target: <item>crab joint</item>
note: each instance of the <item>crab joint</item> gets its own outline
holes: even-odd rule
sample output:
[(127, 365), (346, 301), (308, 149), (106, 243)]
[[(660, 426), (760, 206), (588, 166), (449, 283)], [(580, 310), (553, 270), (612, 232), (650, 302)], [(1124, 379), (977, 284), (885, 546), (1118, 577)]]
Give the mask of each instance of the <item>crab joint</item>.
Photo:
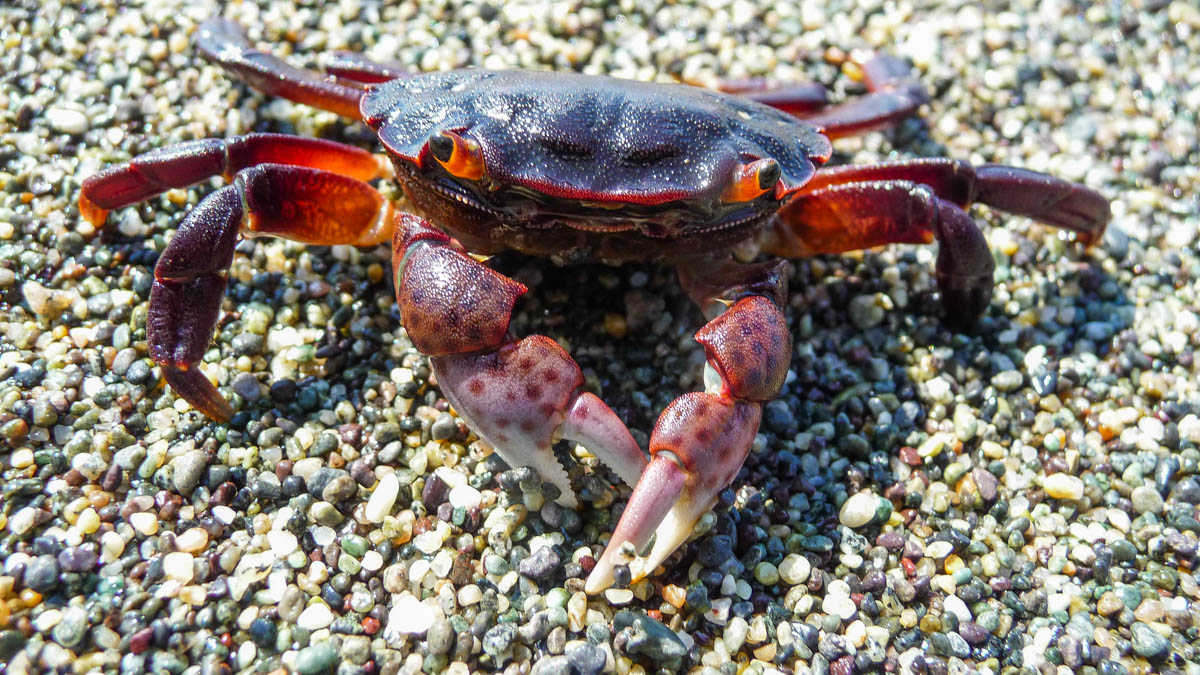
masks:
[(721, 196), (723, 201), (732, 203), (749, 201), (760, 196), (769, 190), (773, 190), (781, 176), (781, 170), (777, 161), (771, 158), (762, 158), (746, 164), (739, 165), (733, 173), (732, 181)]
[(484, 175), (484, 163), (481, 149), (478, 143), (453, 131), (444, 131), (437, 135), (431, 136), (428, 142), (428, 147), (431, 154), (445, 170), (457, 177), (476, 181)]

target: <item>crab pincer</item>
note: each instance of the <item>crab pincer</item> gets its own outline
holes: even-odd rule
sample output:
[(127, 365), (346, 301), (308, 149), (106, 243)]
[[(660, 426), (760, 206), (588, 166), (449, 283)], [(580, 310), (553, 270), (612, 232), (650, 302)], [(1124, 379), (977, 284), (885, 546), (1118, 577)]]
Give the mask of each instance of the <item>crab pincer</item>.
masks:
[[(702, 515), (714, 505), (719, 492), (731, 483), (748, 455), (761, 419), (763, 403), (777, 395), (786, 377), (792, 342), (783, 313), (772, 298), (749, 293), (696, 333), (696, 339), (706, 350), (708, 391), (687, 393), (675, 399), (660, 415), (650, 438), (651, 462), (638, 482), (612, 537), (586, 582), (586, 591), (595, 594), (612, 585), (616, 565), (629, 564), (632, 582), (647, 576), (685, 541)], [(653, 545), (644, 558), (636, 554), (654, 537)]]
[(515, 341), (507, 334), (514, 301), (527, 290), (525, 286), (473, 260), (449, 237), (417, 216), (403, 215), (393, 245), (397, 297), (406, 331), (418, 350), (429, 356), (443, 395), (510, 466), (530, 466), (559, 489), (558, 502), (572, 508), (578, 505), (565, 470), (554, 457), (551, 446), (559, 439), (575, 440), (585, 446), (629, 484), (636, 482), (646, 465), (644, 454), (615, 413), (594, 394), (582, 391), (583, 377), (579, 366), (558, 344), (546, 336), (536, 335)]

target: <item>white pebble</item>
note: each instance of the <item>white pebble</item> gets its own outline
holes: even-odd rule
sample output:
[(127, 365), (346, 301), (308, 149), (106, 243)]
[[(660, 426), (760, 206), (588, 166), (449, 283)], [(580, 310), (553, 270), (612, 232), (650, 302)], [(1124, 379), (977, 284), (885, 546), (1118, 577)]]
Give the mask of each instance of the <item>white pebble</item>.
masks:
[(383, 558), (376, 550), (370, 550), (365, 553), (361, 561), (361, 564), (364, 569), (368, 571), (376, 571), (382, 568), (383, 564)]
[(845, 501), (839, 513), (839, 519), (842, 525), (852, 528), (858, 528), (867, 524), (874, 518), (879, 501), (875, 494), (869, 491), (864, 491), (855, 494)]
[(323, 547), (333, 542), (336, 537), (336, 532), (331, 528), (327, 526), (315, 526), (311, 531), (315, 543)]
[(285, 557), (298, 548), (298, 541), (295, 535), (290, 532), (284, 531), (272, 530), (266, 534), (270, 549), (280, 558)]
[(811, 563), (803, 556), (793, 553), (784, 558), (779, 567), (779, 572), (781, 577), (784, 582), (790, 585), (798, 585), (807, 581), (811, 571)]
[(423, 553), (432, 554), (439, 550), (443, 540), (440, 533), (435, 530), (429, 530), (414, 537), (413, 542), (414, 546)]
[(328, 627), (334, 620), (334, 616), (328, 605), (321, 603), (314, 603), (302, 611), (296, 622), (298, 626), (311, 631), (317, 630)]
[(470, 509), (479, 506), (482, 500), (482, 496), (480, 492), (470, 485), (465, 484), (456, 487), (451, 490), (448, 497), (450, 504), (455, 508)]
[(404, 633), (423, 633), (429, 629), (435, 618), (435, 610), (431, 607), (426, 605), (410, 594), (405, 594), (394, 605), (388, 616), (387, 632)]
[(176, 546), (182, 551), (190, 553), (194, 553), (202, 550), (207, 547), (209, 539), (208, 532), (199, 527), (193, 527), (185, 531), (176, 538)]
[(608, 588), (604, 593), (606, 599), (610, 604), (618, 606), (626, 604), (632, 600), (634, 596), (632, 590), (628, 589)]
[(372, 493), (365, 508), (365, 516), (370, 523), (382, 523), (385, 517), (389, 515), (399, 493), (399, 482), (397, 476), (392, 472), (382, 477)]
[(237, 516), (237, 512), (230, 507), (223, 505), (217, 505), (212, 508), (213, 516), (222, 523), (227, 525), (232, 523)]
[(158, 529), (158, 519), (153, 513), (147, 512), (137, 512), (130, 515), (128, 519), (130, 525), (140, 534), (144, 536), (149, 536), (155, 534)]
[(1043, 478), (1043, 486), (1047, 495), (1056, 499), (1076, 500), (1082, 497), (1084, 488), (1083, 482), (1080, 478), (1063, 473), (1055, 473)]
[(168, 579), (172, 579), (184, 584), (190, 583), (194, 576), (193, 556), (189, 553), (183, 552), (173, 552), (165, 555), (163, 559), (163, 570), (164, 574)]
[(33, 526), (36, 516), (36, 510), (29, 507), (25, 507), (20, 509), (9, 519), (8, 528), (12, 533), (19, 535), (23, 534)]
[(46, 111), (46, 120), (53, 129), (59, 132), (75, 135), (84, 133), (90, 127), (88, 118), (84, 113), (74, 110), (59, 108), (52, 108)]
[(965, 602), (956, 595), (947, 595), (943, 603), (943, 608), (945, 612), (955, 615), (958, 619), (960, 623), (964, 622), (971, 621), (973, 618)]
[(925, 556), (935, 559), (945, 559), (953, 550), (953, 544), (947, 541), (936, 541), (931, 543), (926, 547)]

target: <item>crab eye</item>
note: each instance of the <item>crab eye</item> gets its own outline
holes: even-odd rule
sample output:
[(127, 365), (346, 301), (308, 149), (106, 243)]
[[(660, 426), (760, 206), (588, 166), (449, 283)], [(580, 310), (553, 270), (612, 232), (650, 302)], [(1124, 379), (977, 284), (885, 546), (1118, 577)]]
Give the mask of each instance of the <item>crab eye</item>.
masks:
[(744, 202), (757, 198), (769, 190), (774, 189), (781, 176), (781, 168), (777, 161), (771, 158), (762, 158), (746, 164), (742, 164), (735, 168), (731, 182), (722, 195), (722, 200), (726, 202)]
[(481, 149), (478, 143), (472, 139), (467, 138), (454, 131), (444, 131), (437, 135), (431, 136), (428, 142), (428, 147), (431, 155), (444, 169), (456, 177), (471, 180), (477, 180), (484, 175), (484, 163)]

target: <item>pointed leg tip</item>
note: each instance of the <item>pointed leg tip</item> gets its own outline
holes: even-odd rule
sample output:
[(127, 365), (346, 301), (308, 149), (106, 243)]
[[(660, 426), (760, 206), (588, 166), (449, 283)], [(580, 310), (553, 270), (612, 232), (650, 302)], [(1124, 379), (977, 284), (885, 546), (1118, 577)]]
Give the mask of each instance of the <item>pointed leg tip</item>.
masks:
[(160, 364), (164, 378), (175, 393), (209, 418), (221, 423), (227, 423), (232, 417), (234, 412), (232, 407), (217, 390), (215, 386), (197, 369), (165, 364)]
[(585, 593), (589, 595), (598, 595), (612, 586), (614, 582), (613, 567), (610, 563), (602, 558), (589, 575), (586, 581), (584, 589)]
[(99, 228), (103, 227), (106, 221), (109, 211), (97, 205), (84, 194), (80, 194), (78, 207), (81, 216), (95, 227)]

